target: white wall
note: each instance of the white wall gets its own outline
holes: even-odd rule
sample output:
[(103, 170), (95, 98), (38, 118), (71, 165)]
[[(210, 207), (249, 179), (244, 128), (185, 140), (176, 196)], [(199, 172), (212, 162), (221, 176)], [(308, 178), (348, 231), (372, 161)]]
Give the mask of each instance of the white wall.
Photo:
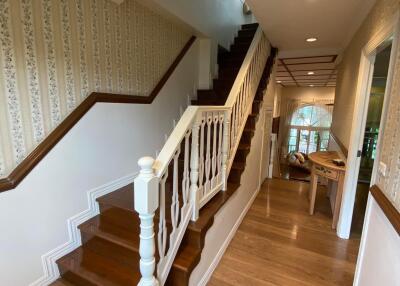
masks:
[(148, 5), (156, 5), (173, 15), (191, 27), (199, 36), (203, 35), (205, 37), (212, 39), (211, 50), (211, 60), (212, 66), (211, 68), (212, 76), (215, 77), (217, 73), (217, 69), (215, 65), (217, 64), (217, 50), (218, 44), (228, 49), (233, 41), (236, 34), (242, 24), (254, 22), (253, 16), (244, 16), (242, 10), (242, 2), (239, 0), (178, 0), (140, 0)]
[(381, 285), (400, 286), (400, 237), (387, 218), (371, 194), (369, 196), (362, 238), (356, 272), (354, 286), (372, 286)]
[(242, 2), (239, 0), (204, 0), (200, 1), (196, 0), (150, 0), (159, 4), (159, 5), (192, 27), (197, 31), (217, 41), (221, 45), (228, 49), (237, 31), (242, 24), (252, 21), (251, 17), (243, 15), (242, 10)]
[(185, 110), (187, 103), (187, 96), (192, 94), (198, 79), (197, 74), (198, 45), (196, 42), (178, 66), (174, 73), (151, 105), (97, 103), (36, 167), (16, 189), (0, 194), (0, 285), (9, 286), (25, 286), (39, 279), (37, 284), (44, 283), (48, 277), (44, 277), (41, 260), (41, 256), (63, 246), (71, 247), (75, 245), (68, 233), (67, 220), (77, 216), (87, 216), (88, 208), (87, 193), (92, 190), (114, 191), (113, 184), (132, 182), (134, 174), (138, 171), (137, 160), (142, 156), (148, 155), (155, 156), (156, 150), (160, 150), (164, 142), (164, 135), (172, 130), (172, 120), (179, 118), (181, 106)]
[[(258, 192), (263, 179), (259, 176), (263, 167), (260, 163), (260, 158), (267, 155), (263, 149), (263, 141), (264, 133), (263, 124), (265, 123), (264, 112), (261, 112), (256, 125), (256, 131), (251, 143), (251, 149), (246, 162), (246, 167), (241, 178), (241, 185), (215, 216), (214, 224), (207, 233), (206, 237), (205, 246), (202, 251), (201, 260), (191, 275), (189, 285), (194, 286), (199, 286), (206, 285), (230, 241), (234, 235), (249, 207), (250, 207)], [(263, 110), (271, 107), (266, 103), (273, 102), (273, 96), (274, 92), (267, 92), (264, 98)], [(268, 88), (272, 88), (270, 84)], [(271, 96), (272, 100), (268, 97)]]

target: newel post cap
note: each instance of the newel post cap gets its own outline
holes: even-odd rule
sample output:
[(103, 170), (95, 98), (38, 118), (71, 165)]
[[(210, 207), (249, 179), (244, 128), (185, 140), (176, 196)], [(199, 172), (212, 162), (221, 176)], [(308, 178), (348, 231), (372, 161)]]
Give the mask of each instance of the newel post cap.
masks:
[(153, 165), (155, 161), (152, 157), (143, 157), (138, 160), (138, 164), (141, 170), (140, 171), (141, 174), (152, 174), (153, 172)]
[(158, 192), (159, 182), (158, 178), (155, 175), (153, 169), (153, 165), (155, 161), (152, 157), (143, 157), (137, 162), (141, 169), (139, 175), (134, 181), (134, 201), (135, 209), (138, 213), (143, 214), (149, 214), (153, 213), (158, 208), (159, 202), (159, 196)]

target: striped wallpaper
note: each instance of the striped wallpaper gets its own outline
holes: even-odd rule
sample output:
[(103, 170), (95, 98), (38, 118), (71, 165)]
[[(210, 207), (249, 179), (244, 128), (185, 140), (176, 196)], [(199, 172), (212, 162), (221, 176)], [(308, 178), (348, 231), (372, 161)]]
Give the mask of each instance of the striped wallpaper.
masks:
[(0, 177), (4, 177), (34, 149), (86, 96), (95, 91), (140, 95), (147, 96), (176, 57), (191, 35), (187, 30), (171, 22), (133, 0), (126, 0), (119, 5), (109, 0), (0, 0), (0, 173)]

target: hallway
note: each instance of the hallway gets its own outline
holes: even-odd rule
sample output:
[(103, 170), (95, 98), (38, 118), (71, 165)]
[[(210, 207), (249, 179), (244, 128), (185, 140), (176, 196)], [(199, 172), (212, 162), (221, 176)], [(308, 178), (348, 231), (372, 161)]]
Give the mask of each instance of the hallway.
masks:
[(352, 285), (359, 244), (359, 233), (349, 240), (340, 240), (331, 228), (331, 212), (325, 190), (320, 187), (316, 201), (315, 216), (308, 216), (308, 184), (299, 182), (274, 179), (264, 183), (257, 197), (220, 262), (208, 285), (213, 286), (248, 285), (283, 285), (287, 286), (294, 285), (339, 285), (343, 286)]

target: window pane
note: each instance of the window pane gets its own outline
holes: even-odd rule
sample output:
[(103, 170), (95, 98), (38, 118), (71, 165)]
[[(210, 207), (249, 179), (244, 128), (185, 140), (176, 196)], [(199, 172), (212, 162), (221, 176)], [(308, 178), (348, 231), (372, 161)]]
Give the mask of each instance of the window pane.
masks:
[(319, 132), (315, 131), (311, 131), (310, 141), (308, 153), (316, 152), (319, 140)]
[(309, 139), (310, 133), (308, 130), (300, 130), (300, 137), (299, 148), (299, 152), (306, 153), (307, 153)]
[(291, 125), (300, 126), (324, 127), (329, 128), (331, 124), (331, 115), (324, 107), (318, 106), (305, 106), (300, 108), (294, 112), (293, 117), (292, 115)]

